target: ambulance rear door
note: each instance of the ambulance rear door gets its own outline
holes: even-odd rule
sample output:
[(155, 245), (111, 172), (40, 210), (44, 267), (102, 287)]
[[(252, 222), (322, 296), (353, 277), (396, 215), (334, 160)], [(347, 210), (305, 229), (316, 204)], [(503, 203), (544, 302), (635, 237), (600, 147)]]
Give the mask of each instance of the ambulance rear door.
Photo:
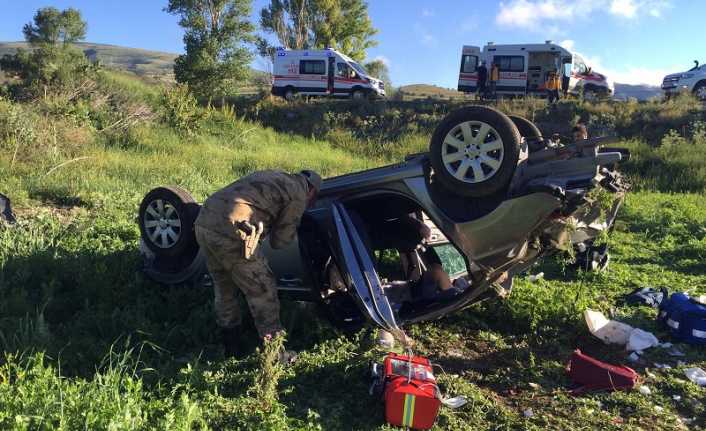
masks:
[(477, 88), (477, 82), (478, 78), (477, 69), (480, 64), (480, 47), (474, 46), (469, 46), (465, 45), (462, 50), (461, 64), (460, 68), (458, 84), (458, 91), (469, 93), (475, 92)]

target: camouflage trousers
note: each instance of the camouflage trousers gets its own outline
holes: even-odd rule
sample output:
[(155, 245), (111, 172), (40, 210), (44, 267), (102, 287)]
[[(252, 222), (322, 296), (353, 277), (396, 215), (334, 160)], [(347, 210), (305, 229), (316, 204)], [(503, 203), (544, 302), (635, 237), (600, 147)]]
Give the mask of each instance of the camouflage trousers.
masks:
[(217, 324), (223, 328), (231, 328), (241, 324), (242, 317), (237, 296), (237, 289), (242, 292), (246, 300), (257, 330), (261, 337), (283, 329), (280, 322), (280, 305), (277, 293), (275, 278), (259, 248), (249, 260), (245, 259), (243, 253), (244, 243), (235, 233), (231, 236), (211, 231), (196, 225), (196, 238), (207, 261), (207, 267), (214, 283), (214, 305)]

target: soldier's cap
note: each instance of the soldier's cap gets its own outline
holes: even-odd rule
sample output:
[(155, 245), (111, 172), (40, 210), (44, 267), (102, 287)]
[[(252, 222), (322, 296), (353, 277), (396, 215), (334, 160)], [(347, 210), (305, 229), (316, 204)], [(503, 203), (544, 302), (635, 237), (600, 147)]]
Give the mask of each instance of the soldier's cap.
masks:
[(305, 177), (310, 186), (314, 188), (317, 193), (320, 191), (322, 183), (322, 179), (320, 175), (316, 172), (312, 170), (304, 170), (299, 173)]

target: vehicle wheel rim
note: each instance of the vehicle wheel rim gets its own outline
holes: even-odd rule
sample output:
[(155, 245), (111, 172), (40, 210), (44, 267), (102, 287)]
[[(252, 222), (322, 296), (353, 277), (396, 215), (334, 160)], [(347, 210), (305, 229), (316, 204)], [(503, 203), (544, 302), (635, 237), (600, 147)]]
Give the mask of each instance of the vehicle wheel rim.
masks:
[(703, 85), (697, 89), (696, 94), (697, 98), (701, 100), (706, 101), (706, 85)]
[(497, 131), (487, 123), (479, 121), (468, 121), (459, 124), (452, 128), (444, 139), (442, 147), (442, 161), (448, 172), (458, 180), (471, 184), (483, 182), (493, 177), (500, 170), (504, 156), (504, 148), (502, 139)]
[(143, 222), (148, 239), (156, 246), (163, 249), (167, 249), (175, 245), (181, 235), (181, 221), (178, 213), (175, 207), (170, 203), (161, 199), (157, 199), (149, 203), (146, 209)]
[(360, 91), (355, 91), (353, 94), (353, 98), (356, 100), (361, 100), (363, 97), (363, 93)]

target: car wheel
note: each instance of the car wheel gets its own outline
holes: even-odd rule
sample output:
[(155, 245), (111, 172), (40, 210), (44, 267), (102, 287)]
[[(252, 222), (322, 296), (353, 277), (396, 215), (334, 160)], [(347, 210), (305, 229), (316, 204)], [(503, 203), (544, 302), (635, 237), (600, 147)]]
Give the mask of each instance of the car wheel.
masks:
[(695, 87), (693, 91), (694, 96), (698, 98), (698, 99), (702, 101), (706, 101), (706, 81), (700, 81)]
[(541, 131), (533, 122), (523, 117), (512, 115), (508, 116), (517, 128), (520, 134), (528, 145), (528, 149), (532, 152), (540, 150), (545, 147)]
[(365, 91), (360, 89), (357, 89), (352, 92), (351, 97), (353, 100), (357, 101), (361, 101), (365, 100), (367, 95)]
[(150, 279), (158, 283), (168, 285), (178, 285), (188, 283), (200, 282), (205, 285), (211, 279), (207, 277), (208, 273), (205, 256), (201, 253), (199, 248), (195, 247), (187, 249), (180, 256), (159, 256), (152, 252), (146, 245), (145, 241), (141, 238), (140, 245), (140, 249), (143, 260), (143, 273)]
[(435, 176), (447, 188), (455, 194), (472, 197), (487, 197), (506, 189), (517, 165), (520, 153), (520, 135), (518, 129), (506, 115), (495, 109), (483, 106), (471, 106), (451, 112), (434, 131), (430, 146), (430, 157)]
[(198, 214), (199, 206), (187, 191), (176, 186), (154, 188), (147, 194), (140, 205), (138, 221), (142, 239), (147, 247), (158, 256), (176, 256), (188, 249), (197, 246), (194, 234), (194, 223)]
[(287, 88), (286, 89), (284, 95), (285, 100), (289, 101), (290, 102), (294, 100), (296, 95), (296, 94), (293, 88), (289, 87)]

